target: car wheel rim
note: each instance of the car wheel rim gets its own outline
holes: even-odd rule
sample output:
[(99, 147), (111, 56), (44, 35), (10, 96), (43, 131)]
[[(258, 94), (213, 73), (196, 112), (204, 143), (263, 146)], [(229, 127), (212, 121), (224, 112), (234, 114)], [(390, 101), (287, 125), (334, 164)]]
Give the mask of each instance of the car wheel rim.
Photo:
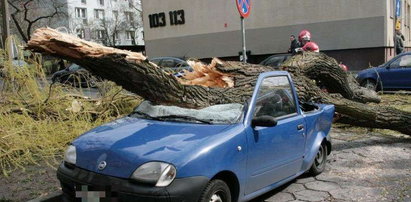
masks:
[(317, 167), (321, 167), (324, 161), (324, 148), (322, 145), (319, 149), (319, 150), (316, 156), (315, 161)]
[(365, 86), (366, 88), (371, 90), (375, 90), (375, 86), (374, 83), (370, 82), (372, 81), (367, 80)]
[(220, 193), (216, 192), (218, 193), (215, 193), (211, 196), (210, 201), (211, 202), (223, 202), (223, 200)]

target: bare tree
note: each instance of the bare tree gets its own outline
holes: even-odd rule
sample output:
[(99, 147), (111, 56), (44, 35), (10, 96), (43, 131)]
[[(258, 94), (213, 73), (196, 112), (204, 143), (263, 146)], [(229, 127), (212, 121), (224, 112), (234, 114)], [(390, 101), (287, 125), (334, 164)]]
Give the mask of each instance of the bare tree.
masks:
[(24, 41), (27, 42), (30, 40), (30, 36), (33, 30), (36, 28), (49, 25), (51, 21), (55, 18), (67, 16), (67, 14), (64, 9), (66, 4), (57, 0), (49, 1), (51, 0), (8, 0), (11, 8), (11, 18), (13, 21), (16, 29), (19, 34)]
[(126, 37), (130, 37), (131, 42), (133, 45), (137, 44), (136, 31), (142, 28), (141, 18), (141, 10), (136, 10), (136, 4), (139, 4), (135, 0), (125, 3), (123, 2), (115, 4), (111, 9), (111, 16), (110, 13), (99, 19), (99, 17), (91, 22), (91, 26), (94, 30), (94, 40), (100, 41), (105, 45), (110, 46), (114, 46), (118, 45), (118, 37), (121, 33), (125, 33)]

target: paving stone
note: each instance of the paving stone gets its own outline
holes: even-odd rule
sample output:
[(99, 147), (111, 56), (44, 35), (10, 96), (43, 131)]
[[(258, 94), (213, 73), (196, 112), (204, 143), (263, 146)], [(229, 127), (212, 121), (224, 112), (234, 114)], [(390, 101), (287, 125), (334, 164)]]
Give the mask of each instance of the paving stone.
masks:
[(326, 192), (319, 191), (307, 190), (304, 190), (296, 192), (294, 194), (297, 199), (307, 201), (322, 201), (326, 200), (329, 196), (330, 195)]
[(294, 200), (294, 196), (293, 198), (292, 194), (280, 192), (281, 193), (278, 193), (265, 200), (266, 202), (270, 202), (289, 201)]
[(305, 184), (305, 186), (309, 189), (321, 191), (330, 191), (335, 189), (339, 189), (341, 187), (336, 183), (332, 182), (314, 181), (315, 182), (310, 182)]
[(363, 201), (379, 201), (379, 199), (382, 199), (382, 190), (378, 188), (374, 188), (357, 186), (352, 186), (352, 187), (340, 189), (337, 189), (329, 191), (329, 192), (333, 198), (342, 200)]
[(287, 192), (292, 193), (303, 190), (307, 189), (303, 186), (305, 185), (299, 184), (294, 184), (296, 183), (292, 184), (285, 188), (282, 192)]
[(315, 181), (315, 178), (313, 177), (306, 177), (304, 178), (298, 178), (296, 181), (296, 183), (304, 184), (305, 183)]

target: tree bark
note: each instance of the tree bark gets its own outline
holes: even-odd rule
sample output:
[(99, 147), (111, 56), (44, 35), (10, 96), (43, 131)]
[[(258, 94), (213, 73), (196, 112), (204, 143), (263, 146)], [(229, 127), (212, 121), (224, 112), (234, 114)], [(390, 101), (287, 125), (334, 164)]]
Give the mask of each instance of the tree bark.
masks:
[[(92, 42), (88, 42), (66, 34), (47, 28), (37, 29), (28, 44), (29, 49), (50, 54), (70, 60), (84, 67), (93, 73), (116, 83), (126, 89), (140, 96), (157, 104), (182, 106), (183, 107), (200, 108), (216, 104), (233, 103), (242, 103), (251, 97), (258, 75), (262, 72), (272, 71), (272, 68), (258, 65), (246, 64), (235, 62), (225, 62), (215, 59), (208, 65), (194, 64), (195, 72), (187, 74), (186, 79), (180, 80), (171, 75), (166, 73), (154, 64), (148, 61), (146, 57), (138, 53), (106, 47)], [(284, 63), (282, 69), (290, 72), (296, 87), (300, 102), (311, 101), (334, 104), (337, 112), (355, 121), (349, 123), (353, 125), (396, 130), (411, 136), (411, 129), (410, 125), (411, 113), (405, 112), (387, 107), (365, 105), (368, 101), (379, 102), (380, 98), (376, 94), (362, 88), (339, 67), (337, 62), (324, 54), (314, 53), (305, 53), (293, 57)], [(320, 85), (332, 94), (327, 93), (317, 85)]]

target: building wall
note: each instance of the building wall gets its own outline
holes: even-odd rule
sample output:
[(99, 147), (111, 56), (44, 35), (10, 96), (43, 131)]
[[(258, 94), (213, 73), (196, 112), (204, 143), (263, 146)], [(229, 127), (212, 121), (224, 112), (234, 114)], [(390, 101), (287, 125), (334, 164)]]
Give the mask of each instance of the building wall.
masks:
[[(297, 35), (301, 29), (309, 29), (312, 34), (312, 40), (318, 43), (322, 51), (335, 57), (340, 61), (350, 65), (351, 69), (361, 69), (373, 65), (378, 65), (394, 56), (393, 48), (394, 20), (394, 0), (259, 0), (252, 2), (252, 7), (250, 17), (246, 19), (246, 28), (247, 50), (250, 50), (254, 61), (258, 63), (260, 56), (287, 52), (289, 45), (289, 38), (291, 34)], [(241, 47), (240, 18), (234, 1), (209, 0), (205, 1), (195, 0), (188, 2), (184, 0), (142, 0), (146, 48), (146, 52), (149, 57), (166, 56), (191, 57), (200, 58), (220, 57), (231, 58), (238, 57)], [(411, 0), (402, 0), (402, 31), (406, 39), (405, 46), (411, 46), (410, 15), (410, 8)], [(170, 25), (168, 11), (184, 10), (185, 16), (185, 25)], [(162, 12), (166, 14), (166, 26), (150, 28), (149, 15)]]
[[(252, 54), (269, 54), (285, 52), (289, 45), (289, 34), (297, 34), (302, 29), (309, 29), (313, 34), (312, 40), (318, 42), (322, 50), (348, 49), (378, 47), (385, 47), (386, 0), (290, 0), (261, 0), (253, 2), (250, 18), (246, 19), (247, 50), (251, 50)], [(240, 18), (234, 2), (228, 1), (210, 0), (206, 1), (194, 0), (189, 2), (182, 0), (170, 0), (165, 2), (158, 0), (142, 0), (146, 47), (147, 55), (152, 56), (162, 56), (167, 55), (197, 57), (230, 56), (237, 55), (241, 48)], [(152, 28), (148, 27), (149, 15), (155, 13), (171, 11), (181, 9), (185, 10), (186, 24), (175, 26), (168, 25), (164, 27)]]
[[(131, 39), (127, 39), (127, 35), (126, 31), (134, 31), (135, 33), (136, 45), (144, 45), (142, 21), (141, 16), (137, 13), (138, 11), (134, 8), (129, 6), (129, 1), (121, 0), (104, 0), (104, 6), (100, 5), (100, 0), (85, 0), (84, 3), (80, 0), (66, 0), (68, 5), (68, 17), (67, 19), (68, 29), (70, 33), (77, 34), (79, 29), (85, 29), (84, 37), (86, 40), (90, 40), (98, 42), (103, 42), (97, 38), (96, 30), (101, 30), (106, 29), (110, 35), (114, 30), (118, 30), (118, 38), (116, 41), (116, 46), (133, 45)], [(107, 24), (103, 24), (100, 20), (95, 17), (95, 9), (100, 9), (104, 10), (105, 19)], [(134, 27), (129, 25), (125, 16), (125, 12), (133, 12), (136, 23)], [(85, 8), (87, 15), (86, 20), (76, 17), (76, 8)], [(134, 6), (140, 10), (141, 6), (138, 0), (131, 0)], [(113, 10), (118, 11), (119, 20), (114, 20)]]

